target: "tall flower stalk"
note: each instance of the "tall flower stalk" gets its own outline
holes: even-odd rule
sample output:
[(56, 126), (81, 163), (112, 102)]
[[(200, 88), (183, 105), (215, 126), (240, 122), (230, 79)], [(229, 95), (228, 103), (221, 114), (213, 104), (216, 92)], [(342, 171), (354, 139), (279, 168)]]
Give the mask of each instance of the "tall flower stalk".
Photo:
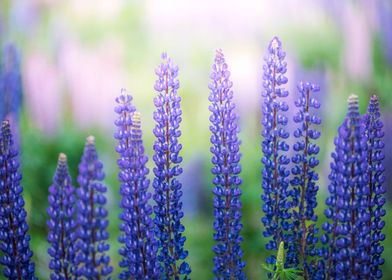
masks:
[(77, 254), (78, 276), (85, 277), (88, 279), (110, 279), (109, 275), (112, 271), (110, 264), (110, 258), (107, 252), (110, 246), (107, 242), (109, 235), (106, 229), (109, 223), (107, 218), (108, 212), (105, 207), (107, 200), (105, 194), (108, 188), (100, 182), (104, 179), (103, 164), (99, 160), (95, 145), (95, 137), (89, 136), (84, 147), (84, 151), (79, 168), (78, 182), (81, 187), (77, 190), (78, 202), (77, 207), (78, 211), (77, 222), (78, 220), (77, 243), (78, 252)]
[(371, 242), (367, 246), (367, 253), (371, 256), (370, 269), (370, 275), (376, 279), (381, 279), (383, 275), (380, 266), (385, 262), (381, 255), (384, 249), (381, 243), (385, 238), (385, 234), (382, 233), (382, 230), (385, 225), (383, 218), (387, 212), (384, 207), (385, 201), (384, 195), (386, 191), (384, 185), (385, 178), (384, 173), (385, 169), (383, 164), (384, 156), (383, 150), (384, 146), (383, 135), (384, 137), (383, 124), (380, 118), (379, 106), (377, 96), (373, 95), (369, 102), (367, 113), (363, 118), (363, 122), (367, 139), (367, 148), (368, 176), (367, 176), (369, 188), (368, 200), (369, 212), (370, 218), (367, 225), (371, 232)]
[(334, 139), (335, 147), (335, 152), (332, 153), (333, 162), (331, 164), (330, 183), (328, 187), (330, 194), (326, 201), (327, 207), (325, 214), (328, 220), (323, 226), (325, 233), (321, 239), (326, 246), (324, 253), (326, 261), (326, 279), (333, 279), (367, 279), (370, 275), (370, 260), (366, 250), (370, 237), (370, 231), (369, 224), (370, 220), (368, 200), (369, 187), (367, 181), (367, 173), (368, 169), (367, 156), (367, 138), (361, 125), (358, 104), (358, 96), (351, 95), (348, 100), (348, 113), (343, 123), (338, 130), (338, 136)]
[[(262, 220), (264, 227), (263, 236), (269, 239), (266, 245), (267, 250), (277, 251), (279, 243), (283, 240), (285, 244), (292, 244), (288, 233), (292, 228), (290, 209), (291, 207), (288, 177), (290, 173), (286, 166), (290, 161), (286, 154), (289, 149), (286, 139), (290, 136), (286, 129), (288, 119), (285, 113), (289, 108), (285, 100), (289, 93), (282, 87), (288, 82), (285, 76), (287, 63), (284, 61), (285, 53), (282, 48), (281, 40), (274, 36), (268, 47), (268, 52), (265, 61), (263, 79), (263, 85), (264, 89), (262, 110), (263, 114), (262, 123), (263, 127), (262, 134), (263, 138), (262, 145), (262, 150), (264, 154), (262, 161), (264, 165), (262, 173), (262, 186), (263, 190), (262, 199), (264, 202), (262, 209), (264, 213)], [(291, 246), (288, 251), (286, 261), (291, 264), (295, 255), (295, 247)], [(267, 257), (267, 264), (275, 264), (275, 254)]]
[(3, 274), (7, 279), (28, 280), (36, 279), (34, 275), (35, 268), (34, 263), (30, 260), (33, 254), (29, 246), (30, 237), (28, 233), (28, 226), (26, 220), (27, 213), (24, 208), (25, 203), (22, 195), (23, 191), (20, 181), (22, 177), (19, 171), (18, 152), (15, 148), (12, 137), (10, 125), (8, 121), (3, 121), (2, 124), (0, 138), (0, 248), (1, 252), (0, 259), (0, 263), (3, 267)]
[(67, 156), (61, 152), (58, 159), (57, 168), (54, 176), (52, 185), (49, 188), (49, 195), (48, 199), (49, 203), (49, 207), (47, 211), (49, 216), (47, 223), (49, 229), (48, 236), (48, 241), (50, 245), (48, 252), (51, 258), (49, 262), (49, 267), (51, 271), (50, 278), (53, 280), (69, 280), (74, 279), (75, 274), (75, 249), (74, 244), (76, 236), (75, 235), (76, 226), (75, 213), (75, 189), (68, 171)]
[(148, 158), (145, 154), (142, 136), (140, 113), (135, 111), (131, 96), (122, 91), (121, 95), (116, 100), (118, 104), (115, 110), (118, 115), (116, 122), (117, 130), (115, 137), (118, 141), (116, 149), (120, 156), (117, 162), (120, 170), (118, 178), (121, 183), (120, 189), (122, 214), (119, 216), (122, 221), (120, 227), (121, 233), (119, 240), (122, 246), (119, 252), (122, 257), (120, 267), (124, 268), (120, 275), (120, 279), (159, 279), (160, 272), (158, 264), (156, 260), (157, 244), (154, 234), (154, 224), (151, 216), (152, 212), (152, 208), (149, 204), (151, 197), (151, 193), (147, 191), (150, 183), (146, 176), (150, 172), (146, 165)]
[(154, 87), (158, 94), (154, 99), (156, 109), (154, 113), (154, 118), (156, 125), (153, 131), (156, 138), (154, 145), (154, 154), (153, 159), (155, 163), (153, 187), (155, 191), (153, 197), (156, 203), (154, 207), (155, 216), (154, 221), (155, 225), (156, 237), (159, 241), (159, 246), (158, 259), (164, 279), (174, 279), (187, 278), (191, 271), (189, 264), (185, 260), (189, 252), (183, 248), (186, 238), (183, 234), (184, 227), (181, 221), (184, 214), (182, 208), (182, 202), (180, 201), (182, 194), (182, 186), (177, 177), (183, 172), (180, 166), (182, 158), (179, 154), (182, 147), (178, 140), (181, 134), (179, 127), (181, 120), (180, 97), (177, 92), (179, 86), (179, 82), (177, 78), (178, 72), (178, 66), (174, 65), (171, 59), (164, 53), (162, 56), (163, 61), (156, 69), (156, 73), (158, 77)]
[[(299, 82), (298, 89), (300, 95), (295, 104), (298, 110), (293, 119), (298, 126), (294, 132), (294, 137), (297, 139), (293, 147), (295, 154), (292, 158), (294, 166), (291, 171), (293, 176), (291, 183), (294, 188), (294, 206), (296, 210), (293, 211), (294, 231), (296, 236), (295, 241), (297, 248), (297, 255), (299, 263), (303, 270), (303, 275), (304, 279), (314, 279), (318, 270), (311, 261), (311, 257), (317, 256), (317, 251), (315, 246), (318, 240), (316, 236), (317, 230), (316, 223), (317, 217), (314, 211), (317, 205), (317, 201), (316, 197), (318, 189), (317, 182), (319, 177), (315, 169), (319, 162), (317, 158), (320, 149), (315, 141), (320, 137), (320, 132), (314, 128), (321, 124), (321, 119), (317, 115), (315, 111), (320, 108), (320, 103), (312, 96), (319, 91), (319, 87), (314, 84)], [(295, 265), (298, 265), (297, 260)]]
[(242, 239), (240, 232), (242, 228), (241, 219), (241, 192), (240, 188), (241, 180), (239, 176), (241, 169), (239, 148), (240, 142), (237, 136), (238, 131), (237, 116), (234, 110), (235, 106), (233, 99), (232, 83), (230, 80), (230, 73), (223, 54), (221, 50), (217, 50), (210, 77), (211, 81), (209, 85), (210, 92), (209, 99), (211, 103), (209, 107), (211, 114), (210, 118), (211, 144), (212, 161), (213, 165), (211, 172), (214, 174), (213, 184), (215, 186), (213, 190), (214, 196), (214, 239), (216, 243), (212, 249), (215, 253), (213, 270), (217, 279), (246, 279), (243, 269), (246, 263), (242, 260), (243, 254), (240, 246)]

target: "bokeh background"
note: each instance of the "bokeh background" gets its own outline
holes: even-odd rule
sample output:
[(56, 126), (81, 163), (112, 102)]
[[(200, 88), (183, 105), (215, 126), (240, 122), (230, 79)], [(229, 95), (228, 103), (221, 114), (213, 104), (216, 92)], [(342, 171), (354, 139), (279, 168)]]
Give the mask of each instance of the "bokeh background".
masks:
[[(166, 51), (179, 64), (183, 115), (181, 140), (184, 172), (181, 178), (184, 189), (183, 201), (185, 210), (186, 242), (193, 279), (212, 279), (212, 203), (209, 144), (208, 82), (210, 69), (216, 48), (223, 49), (232, 74), (237, 111), (240, 115), (243, 189), (243, 245), (247, 276), (251, 279), (266, 279), (261, 266), (265, 259), (264, 241), (262, 235), (261, 212), (261, 102), (263, 57), (269, 40), (275, 35), (279, 36), (287, 53), (290, 103), (297, 97), (296, 83), (301, 80), (320, 83), (321, 114), (323, 118), (319, 172), (321, 176), (319, 197), (319, 222), (322, 222), (330, 158), (337, 127), (344, 117), (347, 97), (352, 93), (358, 93), (363, 114), (371, 94), (379, 95), (386, 133), (386, 169), (388, 196), (392, 199), (392, 146), (389, 141), (392, 134), (392, 1), (348, 1), (331, 0), (257, 1), (197, 0), (192, 1), (170, 0), (165, 1), (153, 0), (140, 1), (124, 0), (0, 0), (0, 43), (5, 53), (10, 42), (17, 46), (23, 83), (22, 108), (19, 115), (10, 115), (19, 136), (24, 192), (37, 272), (40, 279), (48, 279), (46, 229), (47, 195), (59, 152), (67, 153), (74, 182), (85, 139), (90, 134), (95, 135), (99, 154), (104, 163), (109, 196), (111, 259), (118, 275), (118, 226), (119, 202), (114, 134), (114, 99), (123, 87), (133, 94), (135, 104), (142, 115), (146, 153), (152, 158), (153, 128), (154, 69), (159, 62), (161, 52)], [(384, 267), (385, 279), (392, 275), (392, 210), (386, 219), (385, 263)]]

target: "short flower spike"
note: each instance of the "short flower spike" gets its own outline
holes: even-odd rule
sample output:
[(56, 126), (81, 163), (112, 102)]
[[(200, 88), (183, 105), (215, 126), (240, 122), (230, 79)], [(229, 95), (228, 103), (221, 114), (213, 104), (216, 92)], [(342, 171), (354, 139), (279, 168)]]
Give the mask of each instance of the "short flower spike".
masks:
[(47, 211), (49, 216), (47, 223), (49, 229), (48, 236), (48, 241), (50, 245), (48, 252), (51, 258), (49, 262), (49, 267), (51, 271), (50, 280), (71, 279), (74, 277), (76, 272), (75, 257), (75, 245), (76, 237), (75, 232), (76, 228), (75, 211), (75, 189), (72, 183), (68, 170), (67, 158), (65, 154), (60, 153), (58, 160), (57, 167), (52, 184), (49, 188), (49, 207)]
[(77, 239), (77, 253), (76, 260), (78, 267), (78, 277), (84, 277), (88, 279), (111, 279), (110, 275), (113, 269), (110, 265), (110, 258), (108, 254), (109, 246), (107, 241), (109, 237), (107, 227), (109, 222), (107, 218), (108, 212), (105, 207), (107, 199), (106, 198), (107, 187), (101, 183), (104, 178), (103, 167), (103, 163), (99, 160), (95, 145), (95, 137), (89, 136), (86, 141), (82, 158), (79, 167), (78, 182), (80, 186), (77, 192), (78, 201), (77, 206), (77, 220), (78, 224)]

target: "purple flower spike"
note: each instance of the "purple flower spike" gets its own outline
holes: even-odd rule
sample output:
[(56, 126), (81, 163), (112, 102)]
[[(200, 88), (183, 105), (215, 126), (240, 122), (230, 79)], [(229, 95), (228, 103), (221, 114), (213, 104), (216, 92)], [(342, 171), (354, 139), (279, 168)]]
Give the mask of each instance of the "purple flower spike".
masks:
[(22, 177), (19, 171), (18, 155), (18, 151), (14, 147), (9, 121), (3, 121), (2, 124), (0, 138), (0, 235), (0, 263), (3, 267), (3, 274), (7, 279), (28, 280), (36, 279), (34, 275), (35, 266), (30, 260), (33, 254), (29, 247), (30, 237), (28, 233), (28, 226), (26, 220), (27, 213), (24, 208), (25, 203), (22, 195), (23, 187), (19, 184)]
[[(293, 226), (290, 220), (291, 216), (290, 211), (291, 203), (289, 200), (289, 182), (288, 177), (290, 173), (286, 166), (290, 161), (286, 154), (289, 149), (289, 145), (285, 142), (289, 135), (286, 129), (288, 119), (285, 113), (288, 109), (288, 104), (283, 100), (288, 96), (288, 92), (284, 89), (283, 85), (287, 83), (287, 79), (284, 75), (287, 70), (287, 64), (284, 60), (285, 56), (280, 40), (274, 36), (268, 47), (268, 52), (265, 58), (263, 81), (264, 90), (263, 95), (264, 100), (262, 107), (263, 116), (262, 121), (263, 128), (262, 133), (263, 138), (262, 145), (262, 150), (264, 154), (262, 161), (264, 165), (262, 176), (263, 177), (262, 186), (264, 192), (261, 197), (264, 202), (262, 209), (264, 213), (262, 220), (265, 228), (263, 232), (264, 237), (270, 238), (266, 245), (266, 250), (278, 251), (278, 244), (282, 241), (286, 244), (292, 244), (293, 239), (291, 231)], [(295, 256), (295, 248), (289, 247), (286, 259), (288, 263), (292, 263)], [(275, 264), (275, 254), (267, 258), (267, 264)]]
[(243, 254), (240, 246), (242, 239), (240, 232), (242, 228), (241, 219), (241, 211), (242, 205), (240, 201), (241, 191), (239, 187), (241, 180), (239, 176), (241, 169), (239, 148), (240, 142), (237, 136), (238, 131), (237, 116), (234, 110), (232, 83), (229, 79), (230, 73), (223, 54), (221, 50), (217, 50), (210, 77), (211, 81), (209, 85), (210, 92), (209, 99), (211, 103), (209, 109), (211, 113), (210, 120), (210, 130), (212, 134), (210, 140), (212, 145), (210, 149), (212, 156), (213, 167), (211, 171), (214, 175), (213, 183), (215, 187), (213, 188), (214, 198), (214, 239), (216, 243), (212, 249), (215, 253), (213, 270), (217, 279), (246, 279), (243, 269), (246, 263), (242, 260)]
[(371, 231), (371, 242), (367, 247), (367, 252), (370, 256), (371, 254), (370, 273), (374, 279), (382, 279), (382, 274), (381, 265), (385, 262), (381, 255), (384, 249), (381, 243), (385, 238), (385, 234), (382, 233), (382, 230), (385, 225), (384, 217), (386, 213), (386, 209), (384, 208), (385, 200), (384, 195), (386, 191), (384, 185), (385, 178), (384, 173), (385, 168), (383, 163), (384, 157), (383, 151), (384, 147), (383, 136), (384, 138), (383, 125), (380, 116), (378, 100), (377, 96), (373, 95), (370, 100), (367, 113), (363, 118), (363, 122), (368, 140), (368, 175), (369, 194), (368, 199), (369, 213), (371, 218), (368, 222), (368, 226)]
[(315, 142), (320, 136), (320, 132), (314, 128), (321, 124), (321, 120), (316, 113), (321, 104), (312, 96), (319, 91), (319, 86), (314, 84), (299, 82), (298, 89), (300, 95), (295, 104), (298, 110), (293, 119), (298, 126), (294, 132), (296, 142), (293, 146), (295, 154), (292, 158), (292, 162), (294, 166), (291, 171), (293, 178), (291, 182), (294, 194), (293, 196), (294, 206), (298, 211), (293, 211), (294, 229), (296, 241), (292, 244), (297, 246), (297, 255), (298, 259), (294, 259), (296, 267), (301, 264), (304, 279), (318, 279), (323, 274), (313, 261), (310, 259), (318, 254), (315, 246), (318, 240), (316, 236), (318, 230), (315, 224), (317, 217), (314, 211), (317, 205), (317, 201), (316, 197), (318, 189), (317, 182), (319, 177), (315, 169), (319, 162), (317, 158), (320, 148)]
[(179, 155), (182, 145), (177, 141), (181, 134), (179, 127), (181, 120), (180, 97), (177, 93), (179, 86), (179, 82), (177, 78), (178, 72), (178, 66), (174, 65), (171, 59), (164, 53), (162, 56), (163, 61), (156, 69), (156, 73), (158, 77), (154, 87), (158, 94), (154, 99), (156, 110), (154, 113), (154, 118), (156, 125), (153, 131), (156, 138), (153, 148), (155, 152), (153, 158), (155, 163), (153, 187), (155, 191), (153, 197), (156, 203), (154, 207), (155, 216), (154, 221), (155, 225), (156, 237), (159, 241), (159, 245), (158, 260), (160, 264), (163, 279), (187, 279), (191, 271), (189, 264), (185, 260), (189, 252), (183, 248), (186, 238), (183, 234), (184, 230), (181, 220), (184, 215), (182, 208), (182, 202), (180, 201), (182, 194), (182, 186), (177, 177), (183, 172), (180, 164), (183, 158)]
[(104, 179), (103, 164), (99, 161), (95, 145), (95, 138), (90, 135), (87, 139), (83, 154), (79, 168), (78, 182), (81, 187), (77, 190), (78, 202), (77, 207), (78, 211), (77, 216), (78, 225), (77, 238), (78, 236), (77, 247), (78, 250), (76, 260), (78, 267), (78, 276), (90, 279), (111, 279), (110, 275), (113, 269), (110, 265), (110, 258), (107, 252), (110, 246), (107, 242), (109, 235), (106, 229), (109, 223), (107, 218), (108, 212), (105, 207), (107, 200), (105, 194), (108, 188), (100, 182)]
[(57, 168), (53, 179), (53, 183), (49, 188), (49, 207), (47, 211), (49, 216), (47, 223), (49, 229), (48, 236), (48, 241), (50, 245), (48, 252), (51, 258), (49, 263), (49, 267), (51, 271), (50, 278), (52, 280), (62, 280), (73, 279), (76, 272), (75, 259), (75, 249), (74, 245), (76, 238), (75, 232), (76, 226), (75, 215), (75, 189), (72, 184), (68, 169), (67, 158), (65, 154), (60, 153), (58, 160)]
[(367, 158), (367, 138), (361, 125), (358, 104), (358, 97), (352, 94), (348, 100), (348, 113), (343, 123), (338, 130), (338, 136), (334, 139), (335, 146), (335, 150), (332, 154), (333, 161), (331, 164), (330, 183), (328, 187), (330, 194), (326, 201), (327, 208), (324, 212), (328, 221), (322, 225), (325, 233), (320, 239), (326, 246), (323, 251), (323, 255), (326, 261), (326, 272), (327, 279), (368, 279), (371, 273), (370, 258), (366, 250), (370, 241), (369, 215), (368, 196), (369, 192), (367, 174), (368, 167)]
[(120, 188), (122, 212), (120, 216), (122, 222), (120, 226), (121, 233), (119, 240), (123, 245), (119, 252), (122, 257), (119, 266), (125, 269), (120, 275), (120, 279), (160, 279), (159, 263), (156, 261), (157, 245), (154, 234), (154, 225), (151, 217), (152, 213), (152, 208), (149, 204), (151, 193), (147, 191), (150, 183), (146, 176), (150, 172), (146, 166), (148, 159), (144, 151), (144, 146), (142, 140), (142, 135), (140, 113), (135, 111), (135, 109), (131, 102), (132, 98), (123, 91), (117, 101), (118, 104), (115, 110), (119, 116), (116, 121), (117, 131), (114, 137), (119, 141), (116, 151), (121, 155), (117, 162), (120, 170), (118, 177), (121, 184)]

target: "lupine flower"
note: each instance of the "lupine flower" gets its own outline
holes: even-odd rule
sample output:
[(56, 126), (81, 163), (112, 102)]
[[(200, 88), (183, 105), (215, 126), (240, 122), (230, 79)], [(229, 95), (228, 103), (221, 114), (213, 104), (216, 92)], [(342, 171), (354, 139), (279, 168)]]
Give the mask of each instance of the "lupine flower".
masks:
[[(263, 232), (264, 237), (270, 238), (266, 245), (266, 250), (277, 250), (281, 240), (288, 244), (293, 244), (286, 232), (292, 229), (292, 225), (290, 221), (291, 216), (289, 210), (291, 206), (288, 198), (290, 194), (288, 189), (289, 185), (288, 177), (290, 173), (286, 166), (291, 161), (286, 155), (289, 147), (285, 140), (290, 136), (286, 129), (288, 119), (285, 113), (288, 109), (288, 104), (283, 100), (288, 96), (288, 92), (282, 86), (288, 82), (285, 76), (287, 63), (284, 61), (285, 53), (282, 48), (282, 44), (278, 38), (274, 37), (268, 47), (268, 53), (265, 59), (263, 82), (264, 91), (263, 94), (264, 101), (262, 107), (263, 116), (262, 121), (263, 128), (262, 133), (263, 138), (262, 145), (262, 150), (264, 154), (262, 160), (264, 167), (262, 174), (262, 187), (264, 192), (262, 196), (264, 203), (262, 207), (264, 214), (262, 221), (265, 228)], [(295, 250), (295, 246), (291, 245), (293, 247), (288, 251), (287, 260), (289, 263), (294, 258)], [(267, 257), (267, 264), (275, 264), (275, 255)]]
[(19, 171), (18, 152), (14, 147), (9, 121), (3, 121), (2, 124), (0, 138), (0, 235), (0, 248), (1, 252), (0, 259), (0, 263), (3, 267), (3, 273), (6, 278), (10, 279), (27, 280), (36, 279), (34, 275), (35, 268), (31, 258), (33, 254), (29, 246), (30, 237), (28, 233), (28, 226), (26, 220), (27, 213), (24, 208), (25, 203), (22, 195), (23, 191), (20, 181), (22, 177)]
[(79, 168), (78, 182), (80, 187), (77, 191), (78, 200), (77, 207), (78, 211), (77, 216), (78, 227), (77, 236), (78, 237), (77, 246), (78, 250), (76, 260), (78, 267), (78, 276), (86, 277), (88, 279), (111, 279), (109, 275), (112, 271), (110, 264), (110, 258), (107, 252), (110, 246), (107, 242), (109, 235), (106, 229), (108, 225), (108, 221), (107, 217), (108, 213), (105, 206), (107, 200), (105, 194), (108, 188), (100, 182), (104, 179), (103, 164), (99, 161), (95, 145), (95, 137), (89, 136), (84, 147), (84, 151)]
[(358, 104), (358, 97), (352, 94), (348, 100), (348, 113), (343, 123), (338, 130), (338, 136), (334, 139), (335, 146), (335, 150), (332, 154), (333, 161), (331, 164), (330, 183), (328, 187), (330, 194), (326, 201), (327, 208), (324, 212), (328, 220), (323, 226), (325, 233), (320, 239), (326, 246), (323, 253), (326, 260), (326, 273), (327, 279), (367, 279), (370, 275), (370, 258), (366, 249), (370, 241), (370, 237), (368, 199), (369, 189), (367, 183), (367, 138), (361, 125)]
[(385, 201), (384, 195), (386, 191), (384, 185), (385, 178), (384, 173), (385, 168), (383, 163), (384, 157), (383, 149), (384, 147), (383, 136), (384, 138), (383, 125), (380, 116), (378, 101), (377, 96), (373, 95), (370, 100), (367, 112), (363, 118), (363, 123), (365, 127), (365, 132), (367, 136), (368, 170), (368, 183), (369, 187), (368, 202), (370, 218), (368, 221), (368, 226), (371, 231), (371, 244), (368, 244), (367, 249), (367, 253), (371, 255), (370, 270), (370, 275), (376, 279), (382, 279), (382, 271), (380, 267), (384, 262), (384, 260), (381, 256), (384, 249), (381, 243), (385, 238), (385, 236), (382, 232), (385, 222), (383, 218), (387, 212), (384, 207)]
[(191, 271), (189, 264), (185, 260), (189, 252), (183, 248), (186, 238), (183, 234), (185, 229), (181, 221), (184, 214), (182, 208), (182, 202), (180, 201), (182, 194), (182, 186), (177, 177), (183, 172), (180, 164), (183, 158), (179, 155), (182, 145), (177, 141), (181, 134), (179, 127), (181, 120), (180, 97), (177, 92), (179, 86), (179, 82), (177, 78), (178, 72), (178, 66), (174, 65), (171, 59), (164, 53), (162, 56), (163, 61), (156, 69), (156, 73), (158, 77), (154, 87), (158, 94), (154, 99), (154, 103), (156, 107), (154, 114), (154, 118), (156, 125), (153, 131), (156, 138), (153, 148), (155, 152), (153, 158), (155, 163), (153, 187), (155, 191), (153, 197), (156, 203), (154, 207), (155, 216), (154, 221), (156, 228), (156, 236), (159, 241), (159, 245), (158, 260), (160, 264), (163, 279), (174, 279), (187, 278)]
[(121, 204), (122, 212), (120, 216), (122, 222), (120, 226), (121, 234), (118, 241), (123, 244), (119, 252), (122, 257), (119, 266), (125, 269), (120, 275), (120, 279), (159, 279), (159, 266), (156, 260), (157, 244), (154, 234), (154, 225), (151, 216), (152, 212), (152, 208), (149, 204), (151, 193), (147, 191), (150, 183), (146, 176), (150, 172), (146, 166), (148, 158), (145, 154), (142, 139), (142, 134), (140, 116), (140, 112), (135, 112), (131, 96), (122, 91), (121, 95), (116, 100), (118, 104), (115, 109), (118, 117), (115, 123), (117, 127), (115, 137), (119, 142), (116, 150), (121, 157), (117, 161), (120, 171), (118, 176), (120, 183)]
[(246, 279), (243, 269), (246, 263), (242, 260), (243, 254), (240, 245), (242, 239), (240, 232), (242, 228), (241, 219), (241, 210), (242, 206), (240, 201), (241, 191), (239, 187), (241, 180), (239, 176), (241, 169), (240, 165), (239, 140), (237, 136), (238, 131), (237, 116), (234, 110), (235, 106), (233, 99), (232, 83), (229, 79), (230, 73), (223, 54), (221, 50), (217, 50), (215, 61), (212, 67), (211, 80), (209, 87), (210, 91), (209, 100), (211, 104), (209, 108), (211, 112), (210, 121), (211, 122), (210, 129), (212, 135), (210, 139), (212, 144), (211, 149), (213, 166), (211, 171), (214, 175), (213, 183), (215, 187), (213, 188), (214, 198), (214, 239), (216, 243), (212, 249), (215, 253), (213, 270), (217, 279)]
[(17, 50), (13, 44), (7, 44), (4, 48), (2, 54), (0, 72), (0, 119), (3, 120), (11, 114), (13, 114), (14, 118), (18, 119), (22, 101), (22, 83), (20, 71), (20, 66), (19, 55)]
[(315, 245), (318, 239), (315, 235), (318, 231), (315, 224), (317, 217), (314, 210), (317, 205), (316, 195), (318, 190), (317, 182), (319, 177), (317, 173), (314, 169), (319, 163), (317, 156), (320, 150), (315, 141), (320, 137), (320, 132), (313, 127), (321, 124), (321, 120), (317, 115), (315, 111), (320, 108), (320, 103), (313, 97), (313, 93), (319, 92), (319, 87), (314, 84), (299, 82), (298, 89), (300, 95), (295, 104), (298, 110), (293, 119), (298, 126), (294, 132), (296, 143), (292, 146), (295, 154), (292, 158), (294, 166), (291, 171), (293, 178), (290, 183), (294, 188), (294, 193), (293, 198), (294, 202), (294, 206), (299, 211), (293, 211), (294, 229), (296, 236), (297, 255), (300, 260), (295, 260), (295, 267), (300, 263), (303, 268), (303, 272), (304, 279), (315, 279), (315, 274), (320, 270), (310, 263), (310, 258), (317, 255)]
[(49, 219), (47, 223), (49, 229), (48, 236), (48, 241), (50, 245), (48, 252), (51, 258), (49, 263), (49, 267), (51, 271), (50, 279), (55, 280), (62, 280), (71, 279), (74, 277), (75, 269), (75, 247), (74, 249), (76, 223), (75, 216), (75, 189), (68, 171), (67, 156), (61, 152), (58, 159), (57, 168), (53, 179), (53, 183), (49, 188), (49, 198), (48, 196), (49, 206), (48, 211)]

